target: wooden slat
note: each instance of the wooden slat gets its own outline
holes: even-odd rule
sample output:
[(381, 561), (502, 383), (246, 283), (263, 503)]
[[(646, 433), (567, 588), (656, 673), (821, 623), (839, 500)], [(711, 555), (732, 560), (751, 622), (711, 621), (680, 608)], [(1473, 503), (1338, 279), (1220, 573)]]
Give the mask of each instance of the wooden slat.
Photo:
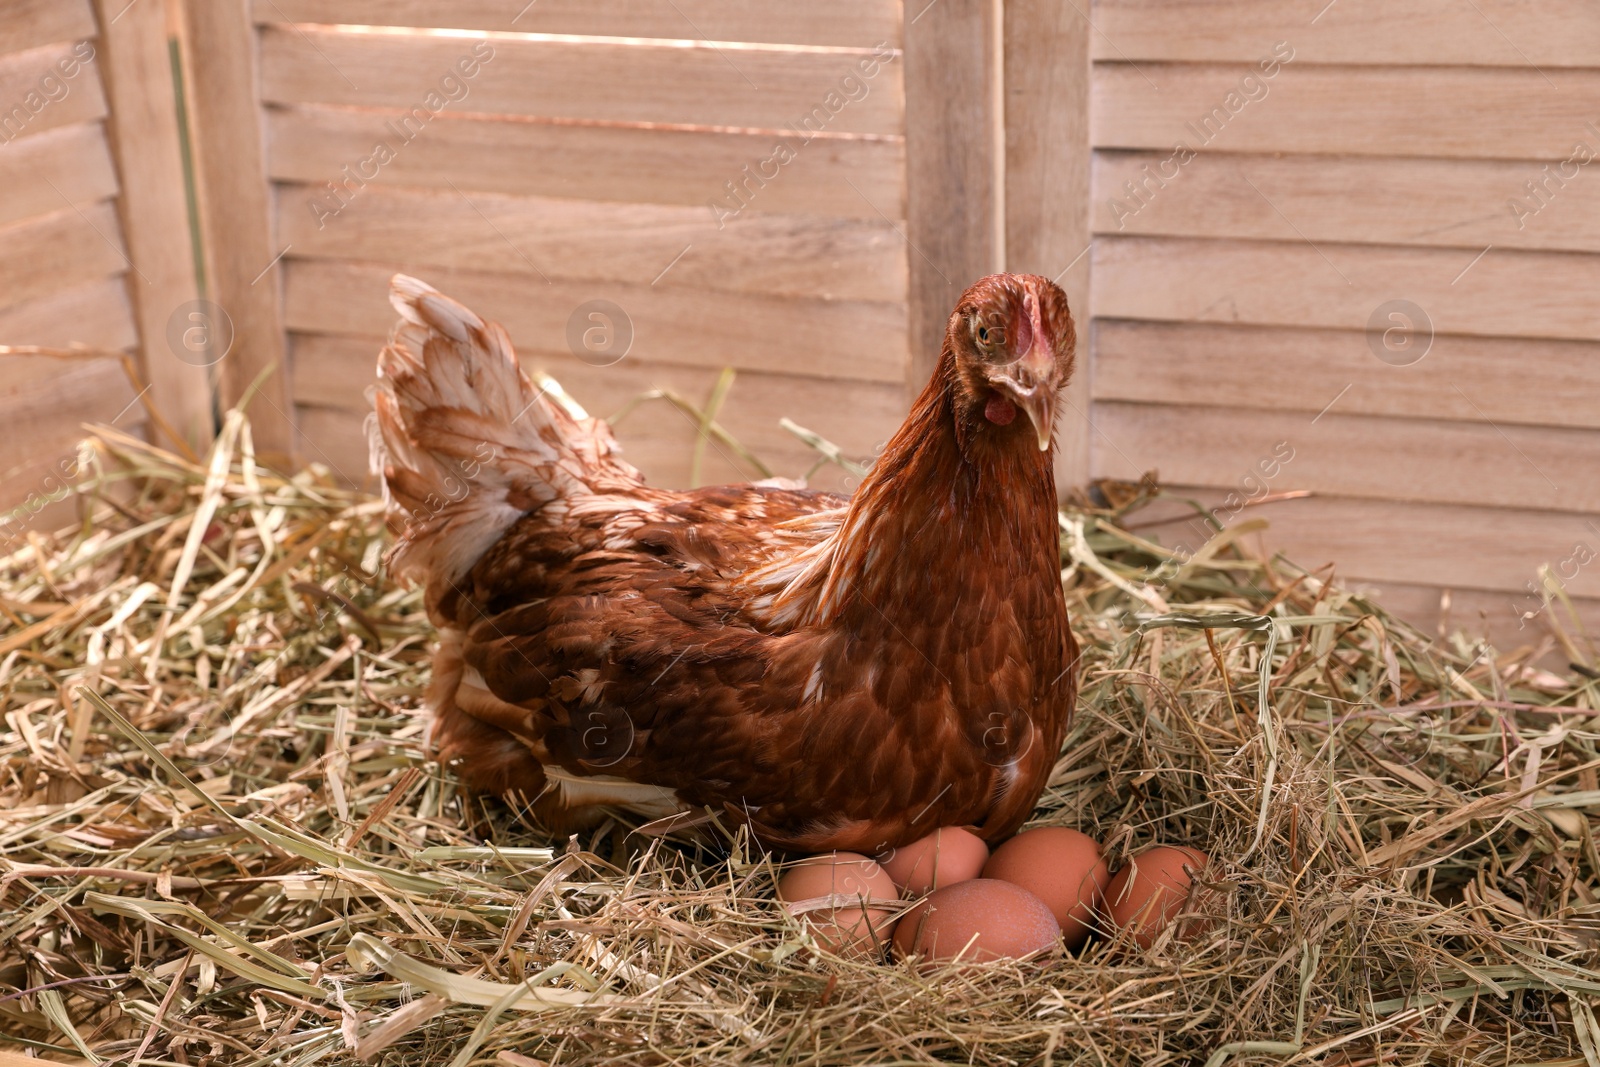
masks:
[(1589, 301), (1572, 299), (1572, 294), (1600, 291), (1600, 257), (1493, 249), (1474, 264), (1471, 250), (1428, 250), (1329, 244), (1311, 245), (1294, 237), (1288, 243), (1101, 237), (1094, 248), (1094, 312), (1099, 317), (1230, 322), (1365, 330), (1375, 309), (1393, 299), (1409, 299), (1424, 309), (1438, 333), (1577, 339), (1600, 338), (1600, 311)]
[(871, 47), (883, 42), (897, 46), (900, 35), (900, 4), (895, 0), (809, 0), (804, 5), (780, 0), (732, 3), (723, 0), (543, 0), (526, 6), (505, 4), (502, 0), (318, 0), (256, 0), (255, 17), (263, 23), (292, 22), (452, 28), (510, 32), (771, 43), (818, 46)]
[[(1229, 523), (1260, 516), (1272, 523), (1263, 538), (1269, 549), (1282, 551), (1301, 567), (1315, 568), (1334, 561), (1342, 578), (1450, 587), (1523, 592), (1541, 563), (1560, 564), (1580, 542), (1600, 554), (1600, 526), (1593, 517), (1570, 513), (1448, 505), (1397, 503), (1327, 496), (1251, 505), (1229, 519)], [(1600, 597), (1600, 560), (1583, 567), (1566, 587), (1571, 596)], [(1150, 528), (1164, 544), (1197, 547), (1196, 533), (1184, 523)], [(1175, 494), (1199, 499), (1209, 507), (1223, 506), (1226, 494), (1218, 490), (1174, 484), (1168, 487)]]
[(60, 289), (81, 285), (128, 269), (116, 212), (109, 200), (79, 208), (69, 207), (0, 229), (0, 301), (7, 307), (41, 298)]
[(1005, 6), (1005, 243), (1007, 271), (1050, 276), (1064, 287), (1076, 322), (1077, 367), (1057, 423), (1055, 469), (1059, 487), (1065, 491), (1085, 485), (1090, 472), (1089, 389), (1092, 373), (1089, 342), (1090, 236), (1090, 186), (1082, 161), (1089, 156), (1090, 27), (1076, 10), (1055, 0), (1011, 0)]
[(1600, 513), (1600, 434), (1585, 430), (1345, 415), (1333, 412), (1314, 419), (1304, 414), (1187, 406), (1101, 402), (1095, 406), (1097, 472), (1131, 480), (1156, 467), (1167, 481), (1229, 489), (1262, 483), (1261, 464), (1277, 472), (1268, 485), (1272, 492), (1305, 489), (1345, 496)]
[(87, 0), (7, 0), (4, 18), (0, 22), (0, 53), (18, 52), (54, 43), (94, 37), (95, 23)]
[[(1592, 103), (1600, 93), (1600, 70), (1288, 66), (1263, 85), (1267, 94), (1230, 115), (1226, 104), (1246, 73), (1237, 65), (1099, 63), (1095, 66), (1093, 135), (1096, 146), (1172, 150), (1175, 144), (1221, 152), (1300, 152), (1556, 161), (1566, 158), (1595, 116)], [(1209, 131), (1200, 124), (1216, 111)]]
[(410, 110), (435, 94), (422, 113), (418, 129), (426, 130), (427, 109), (610, 122), (655, 123), (789, 130), (792, 125), (813, 133), (899, 135), (902, 106), (899, 63), (894, 53), (826, 52), (764, 48), (732, 50), (707, 46), (504, 38), (492, 40), (393, 33), (352, 32), (322, 27), (264, 28), (261, 34), (263, 98), (271, 103), (328, 104)]
[(936, 363), (949, 315), (962, 292), (977, 279), (1003, 268), (1005, 260), (1003, 83), (1003, 27), (998, 5), (986, 0), (946, 0), (926, 6), (908, 21), (905, 31), (907, 237), (913, 251), (910, 257), (912, 367), (908, 386), (919, 390)]
[(107, 125), (116, 154), (122, 187), (118, 207), (132, 262), (132, 296), (143, 340), (142, 374), (150, 386), (149, 402), (188, 445), (201, 452), (212, 438), (212, 394), (207, 370), (177, 357), (168, 336), (170, 319), (199, 295), (190, 238), (183, 163), (164, 9), (157, 4), (130, 5), (124, 0), (96, 0), (102, 26), (101, 57), (111, 112)]
[[(1498, 650), (1509, 651), (1522, 646), (1535, 645), (1552, 636), (1550, 614), (1540, 613), (1530, 620), (1521, 617), (1523, 612), (1537, 611), (1537, 603), (1511, 593), (1462, 588), (1447, 590), (1405, 583), (1356, 582), (1349, 587), (1430, 635), (1462, 633), (1473, 639), (1488, 639)], [(1588, 635), (1600, 634), (1600, 599), (1580, 598), (1574, 601), (1580, 622)], [(1569, 635), (1574, 631), (1570, 618), (1558, 607), (1561, 624)], [(1558, 667), (1564, 660), (1555, 656), (1551, 665)], [(1590, 546), (1600, 549), (1595, 540), (1590, 540)]]
[(106, 350), (131, 349), (137, 342), (137, 333), (123, 277), (103, 278), (82, 286), (54, 290), (35, 300), (0, 309), (0, 344), (66, 347), (75, 344)]
[(314, 186), (286, 185), (276, 188), (279, 244), (293, 244), (295, 257), (340, 258), (524, 274), (534, 278), (607, 280), (668, 288), (695, 288), (795, 296), (902, 302), (906, 298), (906, 248), (889, 221), (746, 211), (719, 229), (703, 207), (616, 203), (381, 186), (374, 183), (334, 217), (314, 207), (328, 203)]
[[(82, 59), (85, 53), (93, 58), (93, 46), (87, 43), (59, 43), (0, 56), (0, 146), (54, 128), (102, 118), (106, 111), (96, 63)], [(64, 69), (75, 69), (74, 77), (67, 78), (61, 74)]]
[(58, 211), (70, 204), (84, 205), (115, 196), (119, 187), (103, 129), (99, 123), (82, 123), (23, 138), (0, 152), (0, 187), (6, 190), (0, 201), (0, 226), (32, 216)]
[(1541, 0), (1535, 8), (1523, 0), (1475, 0), (1470, 4), (1443, 3), (1438, 0), (1341, 0), (1319, 14), (1320, 5), (1294, 0), (1119, 0), (1094, 5), (1096, 60), (1178, 60), (1250, 63), (1264, 56), (1279, 39), (1293, 43), (1297, 63), (1511, 66), (1593, 66), (1600, 51), (1600, 10), (1588, 0)]
[(268, 368), (277, 367), (249, 405), (256, 447), (268, 462), (291, 462), (294, 443), (277, 259), (283, 250), (272, 245), (271, 203), (263, 145), (261, 106), (257, 97), (256, 30), (251, 20), (248, 0), (215, 0), (181, 4), (185, 94), (190, 117), (209, 294), (231, 320), (234, 346), (220, 363), (222, 403), (231, 406)]
[(143, 421), (143, 410), (133, 402), (136, 394), (119, 363), (113, 360), (49, 360), (47, 367), (30, 366), (38, 357), (0, 356), (0, 408), (0, 420), (7, 428), (7, 444), (0, 465), (0, 505), (10, 505), (25, 499), (30, 493), (43, 491), (42, 478), (52, 472), (56, 460), (71, 456), (75, 443), (84, 436), (83, 422), (112, 422), (125, 430)]
[[(788, 476), (800, 474), (816, 460), (815, 455), (777, 425), (785, 415), (822, 434), (857, 459), (867, 458), (890, 436), (904, 416), (904, 395), (896, 384), (855, 383), (842, 392), (833, 382), (792, 375), (745, 371), (738, 376), (718, 419), (735, 437)], [(704, 401), (719, 373), (715, 370), (625, 361), (610, 368), (584, 366), (566, 353), (524, 352), (523, 365), (552, 373), (592, 414), (608, 417), (650, 389), (669, 388), (698, 404)], [(357, 424), (367, 407), (362, 391), (371, 384), (380, 339), (295, 335), (293, 353), (297, 365), (315, 365), (317, 374), (296, 376), (296, 400), (303, 410), (340, 410)], [(696, 427), (675, 408), (657, 400), (638, 407), (617, 428), (630, 461), (641, 464), (654, 483), (683, 485)], [(735, 477), (734, 467), (723, 463), (722, 480)], [(708, 461), (715, 454), (708, 445)], [(670, 471), (676, 480), (664, 480)]]
[[(899, 139), (781, 139), (771, 134), (746, 134), (462, 119), (445, 116), (428, 124), (425, 134), (403, 145), (374, 181), (511, 194), (686, 205), (703, 209), (710, 223), (738, 210), (741, 201), (731, 198), (729, 182), (746, 182), (745, 167), (754, 175), (782, 143), (795, 154), (764, 187), (749, 179), (744, 200), (751, 210), (897, 219), (903, 217), (904, 145)], [(364, 111), (314, 108), (268, 111), (271, 177), (317, 185), (346, 180), (342, 168), (359, 166), (385, 134), (386, 116)]]
[[(631, 318), (634, 334), (628, 359), (718, 368), (729, 366), (759, 370), (786, 370), (821, 377), (890, 382), (905, 381), (907, 354), (903, 304), (789, 299), (593, 282), (540, 284), (515, 276), (431, 269), (423, 278), (484, 316), (502, 322), (520, 348), (563, 349), (570, 316), (585, 302), (597, 299), (613, 300)], [(393, 267), (292, 260), (285, 293), (289, 329), (306, 332), (382, 336), (396, 319), (386, 297)]]
[(1334, 412), (1425, 419), (1492, 420), (1496, 423), (1600, 428), (1600, 344), (1440, 335), (1421, 362), (1401, 368), (1375, 358), (1364, 333), (1329, 330), (1295, 330), (1206, 324), (1105, 321), (1097, 323), (1094, 384), (1095, 399), (1296, 411), (1316, 415), (1337, 396)]
[[(1094, 227), (1098, 233), (1280, 239), (1295, 235), (1285, 217), (1308, 239), (1482, 249), (1486, 247), (1600, 252), (1600, 182), (1587, 180), (1590, 167), (1567, 164), (1565, 180), (1555, 167), (1525, 162), (1374, 158), (1281, 157), (1212, 153), (1178, 166), (1170, 149), (1160, 152), (1100, 151), (1094, 158)], [(1542, 202), (1526, 189), (1528, 181), (1545, 182)], [(1600, 135), (1588, 134), (1589, 144), (1600, 151)], [(1127, 191), (1131, 180), (1142, 200)]]

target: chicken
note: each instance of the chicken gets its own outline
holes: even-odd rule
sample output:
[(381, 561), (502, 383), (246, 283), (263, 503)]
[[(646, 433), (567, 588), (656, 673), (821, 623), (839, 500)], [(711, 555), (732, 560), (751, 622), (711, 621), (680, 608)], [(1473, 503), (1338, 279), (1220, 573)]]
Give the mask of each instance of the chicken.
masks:
[(428, 692), (433, 752), (471, 789), (522, 798), (557, 833), (587, 825), (611, 807), (653, 818), (708, 809), (777, 849), (881, 851), (943, 826), (968, 826), (992, 843), (1012, 834), (1032, 811), (1056, 760), (1075, 700), (1077, 655), (1060, 584), (1052, 433), (1059, 395), (1073, 368), (1074, 328), (1063, 291), (1038, 275), (992, 275), (970, 287), (951, 314), (935, 374), (852, 497), (758, 483), (674, 491), (650, 487), (622, 457), (611, 431), (544, 378), (540, 389), (520, 370), (505, 331), (412, 277), (395, 276), (390, 298), (402, 317), (380, 357), (368, 434), (400, 534), (387, 559), (393, 574), (425, 585), (425, 607), (439, 634)]

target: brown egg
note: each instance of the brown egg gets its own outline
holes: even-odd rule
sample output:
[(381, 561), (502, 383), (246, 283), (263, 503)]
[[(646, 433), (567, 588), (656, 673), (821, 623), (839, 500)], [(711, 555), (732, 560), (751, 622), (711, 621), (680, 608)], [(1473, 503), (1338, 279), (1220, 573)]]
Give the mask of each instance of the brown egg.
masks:
[(1086, 834), (1068, 828), (1046, 827), (1020, 833), (999, 847), (983, 869), (982, 877), (1004, 880), (1028, 890), (1048, 906), (1061, 928), (1067, 948), (1075, 948), (1085, 940), (1096, 914), (1102, 910), (1103, 896), (1111, 877), (1097, 842)]
[[(1205, 867), (1208, 862), (1206, 854), (1193, 848), (1170, 846), (1153, 846), (1131, 857), (1116, 873), (1106, 891), (1107, 910), (1113, 924), (1130, 932), (1134, 941), (1142, 947), (1150, 947), (1171, 919), (1181, 912), (1188, 898), (1192, 881), (1191, 874)], [(1179, 936), (1200, 931), (1180, 928)]]
[[(857, 853), (839, 852), (811, 856), (791, 866), (778, 880), (777, 897), (791, 905), (791, 911), (802, 915), (820, 945), (837, 954), (859, 956), (881, 953), (891, 934), (898, 887), (877, 861)], [(864, 906), (871, 901), (883, 901), (888, 907), (878, 908)]]
[(897, 957), (915, 956), (941, 962), (950, 959), (983, 960), (1018, 957), (1053, 946), (1059, 942), (1060, 929), (1048, 907), (1036, 897), (1011, 883), (979, 877), (936, 890), (902, 918), (893, 937)]
[(989, 857), (989, 850), (985, 842), (970, 831), (957, 827), (945, 827), (903, 847), (892, 850), (882, 858), (883, 867), (899, 887), (909, 896), (921, 896), (934, 889), (978, 877)]

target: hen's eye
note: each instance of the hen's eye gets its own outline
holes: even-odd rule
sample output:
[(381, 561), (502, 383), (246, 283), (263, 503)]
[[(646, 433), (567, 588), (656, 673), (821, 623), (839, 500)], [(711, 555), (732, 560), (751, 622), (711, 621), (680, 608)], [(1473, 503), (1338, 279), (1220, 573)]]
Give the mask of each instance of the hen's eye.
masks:
[(977, 332), (978, 340), (982, 343), (986, 344), (989, 343), (989, 329), (985, 326), (980, 326)]
[(980, 325), (977, 329), (976, 336), (978, 343), (982, 346), (989, 348), (997, 347), (1005, 344), (1005, 331), (1003, 327), (999, 326)]

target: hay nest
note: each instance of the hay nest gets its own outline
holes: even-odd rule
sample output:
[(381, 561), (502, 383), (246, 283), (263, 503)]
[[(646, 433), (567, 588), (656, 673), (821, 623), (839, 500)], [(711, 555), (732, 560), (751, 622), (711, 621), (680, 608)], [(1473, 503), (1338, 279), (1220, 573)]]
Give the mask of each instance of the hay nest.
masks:
[(829, 957), (772, 897), (776, 862), (736, 833), (684, 841), (640, 836), (617, 821), (584, 838), (553, 842), (496, 802), (465, 796), (424, 754), (423, 690), (430, 633), (417, 596), (381, 576), (382, 506), (311, 469), (290, 479), (255, 466), (246, 423), (230, 414), (209, 463), (196, 464), (108, 431), (86, 443), (82, 526), (50, 537), (31, 533), (0, 564), (0, 687), (0, 1043), (56, 1059), (127, 1064), (736, 1064), (1566, 1063), (1600, 1065), (1599, 862), (1588, 812), (1600, 806), (1596, 681), (1560, 677), (1490, 648), (1428, 638), (1321, 576), (1242, 554), (1229, 530), (1189, 557), (1130, 532), (1129, 511), (1155, 492), (1147, 485), (1122, 504), (1063, 511), (1063, 578), (1085, 652), (1083, 701), (1034, 822), (1079, 827), (1104, 840), (1113, 861), (1155, 840), (1199, 846), (1215, 857), (1189, 907), (1210, 917), (1199, 939), (1139, 948), (1107, 937), (1077, 955), (931, 970)]

